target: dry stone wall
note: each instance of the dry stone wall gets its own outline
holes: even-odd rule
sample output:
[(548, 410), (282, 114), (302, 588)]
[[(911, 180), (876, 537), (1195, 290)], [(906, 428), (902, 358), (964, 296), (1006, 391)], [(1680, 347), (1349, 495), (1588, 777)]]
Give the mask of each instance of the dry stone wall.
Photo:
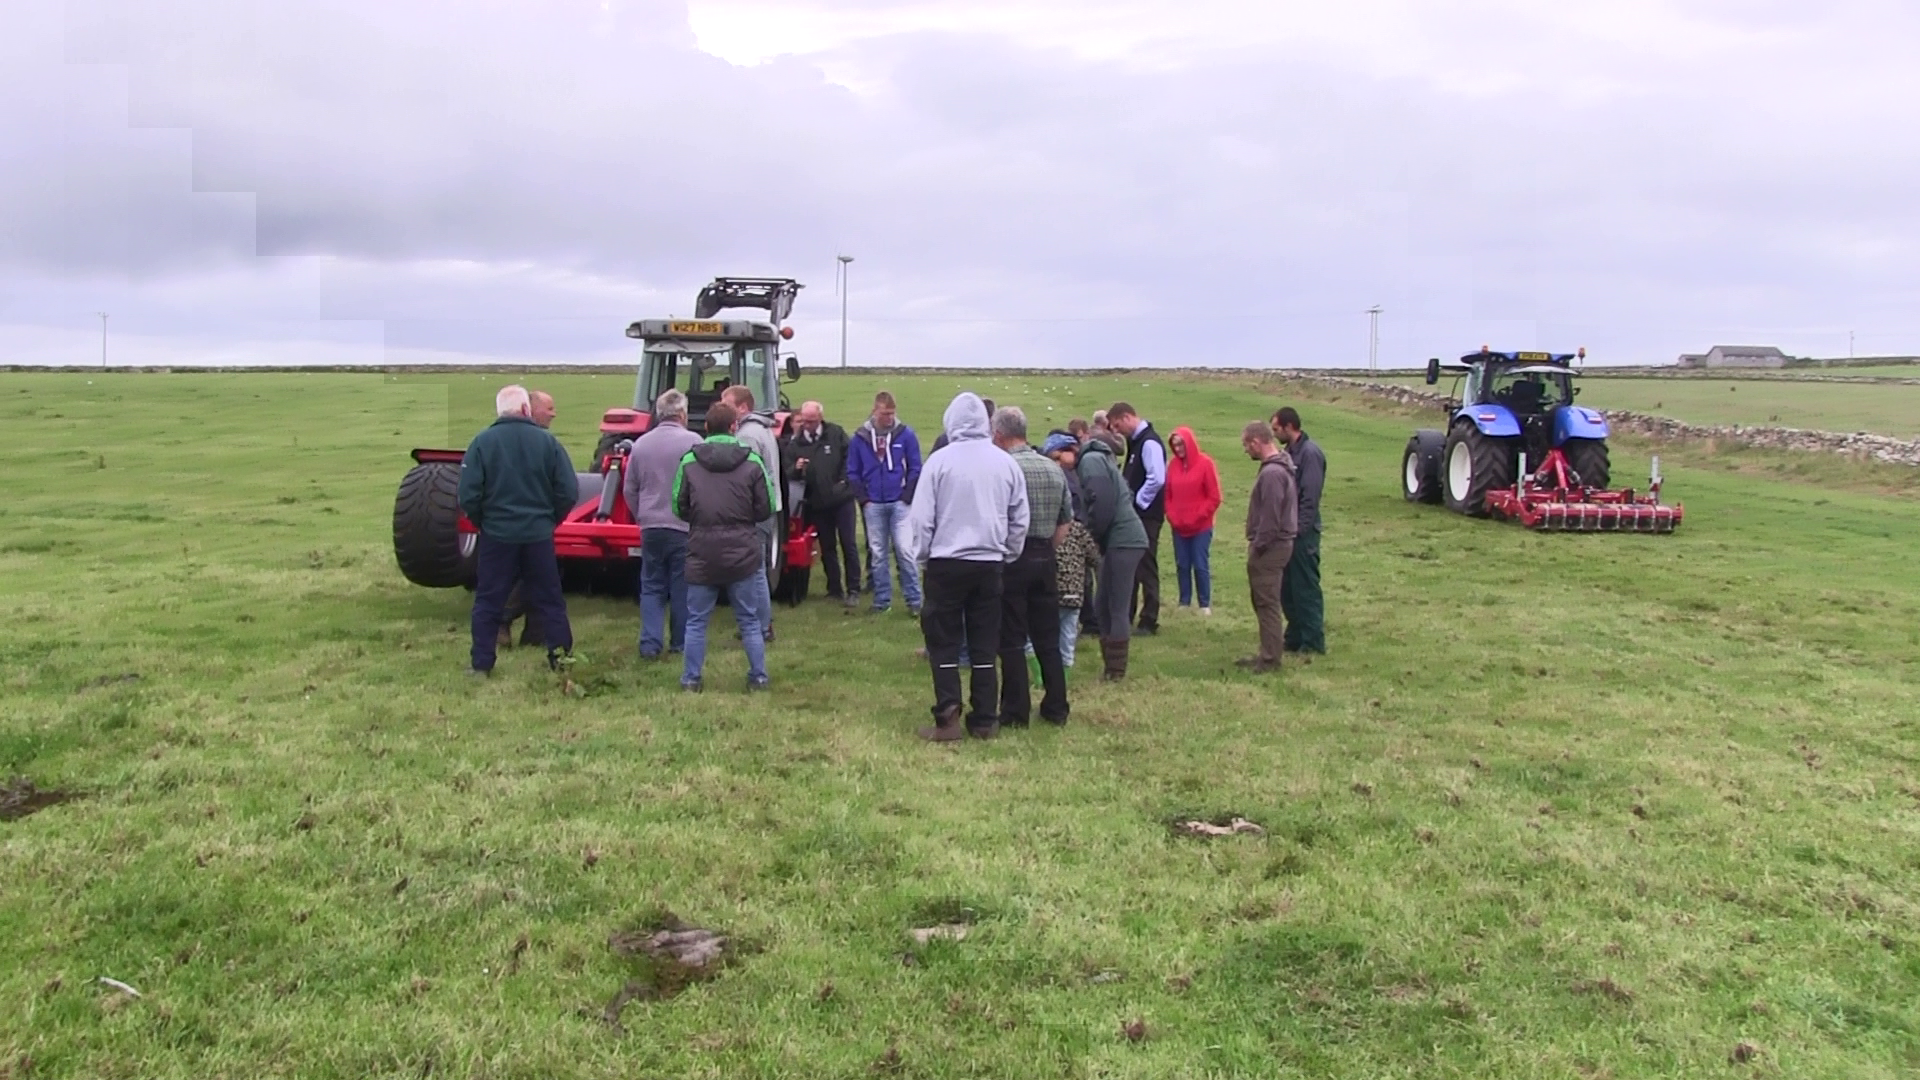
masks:
[[(1891, 464), (1920, 467), (1920, 439), (1902, 439), (1867, 433), (1842, 433), (1779, 427), (1734, 425), (1706, 426), (1689, 424), (1667, 417), (1622, 410), (1602, 410), (1615, 429), (1661, 440), (1723, 440), (1761, 448), (1845, 454)], [(1375, 383), (1337, 377), (1303, 374), (1292, 376), (1302, 381), (1343, 388), (1359, 388), (1367, 395), (1418, 408), (1441, 408), (1449, 402), (1448, 396), (1400, 385)]]

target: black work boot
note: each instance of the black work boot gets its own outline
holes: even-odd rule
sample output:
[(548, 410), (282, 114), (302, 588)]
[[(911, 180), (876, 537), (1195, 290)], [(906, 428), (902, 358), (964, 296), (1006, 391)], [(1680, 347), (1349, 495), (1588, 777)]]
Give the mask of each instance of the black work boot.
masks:
[(955, 742), (963, 740), (967, 732), (962, 722), (962, 707), (956, 703), (935, 714), (935, 726), (918, 728), (917, 734), (920, 738), (933, 742)]

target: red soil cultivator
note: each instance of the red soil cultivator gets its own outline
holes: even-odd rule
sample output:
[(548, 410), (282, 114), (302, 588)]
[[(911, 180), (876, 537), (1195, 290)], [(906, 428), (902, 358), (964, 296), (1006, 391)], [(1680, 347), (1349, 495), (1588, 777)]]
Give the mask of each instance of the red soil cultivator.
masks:
[(1490, 516), (1516, 521), (1528, 528), (1550, 531), (1608, 531), (1669, 533), (1679, 525), (1684, 512), (1682, 506), (1659, 503), (1660, 482), (1658, 457), (1654, 458), (1649, 488), (1643, 495), (1629, 489), (1598, 489), (1582, 485), (1560, 448), (1551, 448), (1539, 469), (1529, 474), (1525, 452), (1520, 455), (1520, 478), (1513, 487), (1488, 492), (1484, 503)]

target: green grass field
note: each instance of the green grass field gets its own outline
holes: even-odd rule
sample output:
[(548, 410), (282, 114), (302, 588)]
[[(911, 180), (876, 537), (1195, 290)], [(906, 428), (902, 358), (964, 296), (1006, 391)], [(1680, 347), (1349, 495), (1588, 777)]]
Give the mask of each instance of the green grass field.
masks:
[[(76, 796), (0, 827), (0, 1077), (1430, 1077), (1912, 1076), (1920, 1062), (1920, 597), (1914, 500), (1802, 483), (1676, 450), (1666, 471), (1689, 519), (1674, 537), (1536, 535), (1401, 502), (1396, 471), (1408, 420), (1315, 399), (1305, 415), (1331, 458), (1325, 562), (1332, 655), (1267, 679), (1232, 669), (1254, 638), (1237, 535), (1250, 473), (1233, 433), (1286, 399), (1253, 381), (979, 377), (967, 385), (1057, 421), (1125, 396), (1162, 427), (1192, 423), (1219, 460), (1229, 495), (1216, 546), (1216, 616), (1169, 615), (1118, 688), (1076, 677), (1071, 725), (943, 749), (914, 740), (931, 696), (909, 617), (852, 615), (819, 600), (780, 614), (771, 695), (738, 693), (745, 667), (723, 627), (704, 696), (673, 693), (676, 671), (636, 660), (631, 600), (583, 596), (572, 602), (585, 698), (566, 695), (533, 652), (508, 653), (492, 682), (464, 679), (468, 593), (411, 588), (392, 565), (390, 501), (412, 445), (461, 445), (486, 418), (498, 375), (1, 376), (0, 770)], [(650, 974), (608, 948), (611, 933), (657, 924), (664, 912), (733, 935), (736, 956), (717, 978), (626, 1006), (618, 1031), (600, 1018), (615, 991)], [(545, 378), (560, 400), (559, 433), (583, 457), (600, 407), (628, 402), (630, 378)], [(960, 378), (890, 380), (925, 437)], [(872, 384), (814, 375), (795, 387), (851, 426)], [(1203, 841), (1172, 836), (1170, 820), (1229, 814), (1261, 822), (1267, 834)], [(908, 931), (959, 917), (967, 937), (917, 946)], [(1646, 447), (1620, 445), (1616, 474), (1644, 474)]]
[[(1763, 425), (1846, 432), (1864, 431), (1904, 438), (1920, 437), (1920, 385), (1796, 381), (1773, 379), (1591, 377), (1581, 381), (1579, 403), (1600, 408), (1629, 410), (1667, 416), (1697, 425)], [(1379, 381), (1424, 386), (1422, 376), (1386, 376)], [(1444, 394), (1452, 385), (1452, 376), (1446, 376), (1437, 387)]]

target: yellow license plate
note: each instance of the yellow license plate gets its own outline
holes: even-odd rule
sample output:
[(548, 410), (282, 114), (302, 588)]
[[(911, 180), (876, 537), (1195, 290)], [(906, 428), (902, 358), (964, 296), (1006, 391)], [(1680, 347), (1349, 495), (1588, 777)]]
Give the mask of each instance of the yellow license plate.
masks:
[(1536, 362), (1545, 362), (1551, 360), (1551, 354), (1544, 352), (1517, 352), (1516, 357), (1519, 361)]
[(724, 334), (724, 327), (721, 322), (709, 321), (674, 321), (669, 324), (669, 332), (678, 335), (701, 335), (718, 336)]

